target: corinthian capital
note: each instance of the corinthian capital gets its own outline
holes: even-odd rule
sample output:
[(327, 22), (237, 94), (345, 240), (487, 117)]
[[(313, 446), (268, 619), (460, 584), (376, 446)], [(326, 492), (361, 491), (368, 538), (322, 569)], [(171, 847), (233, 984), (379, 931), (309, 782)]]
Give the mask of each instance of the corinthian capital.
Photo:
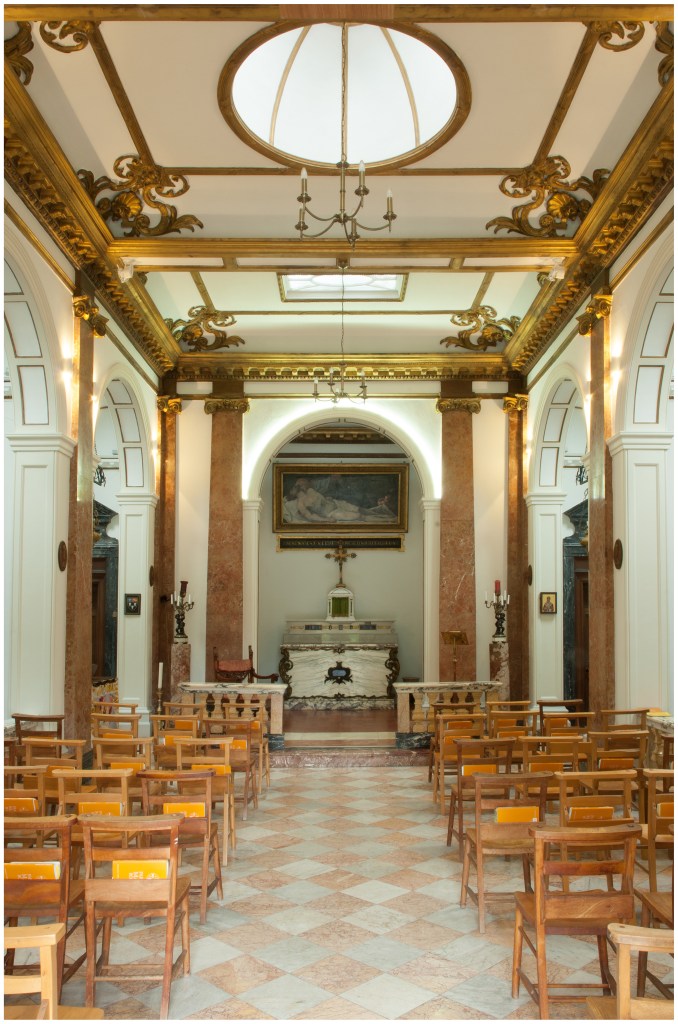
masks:
[(479, 398), (442, 398), (437, 400), (436, 409), (441, 413), (456, 412), (479, 413), (481, 409), (481, 403)]
[(506, 413), (521, 413), (526, 411), (528, 407), (529, 396), (525, 394), (517, 394), (513, 395), (505, 396), (503, 403), (503, 411)]
[(208, 415), (212, 415), (221, 412), (227, 412), (246, 413), (249, 409), (249, 403), (248, 399), (242, 398), (216, 398), (204, 400), (204, 412)]

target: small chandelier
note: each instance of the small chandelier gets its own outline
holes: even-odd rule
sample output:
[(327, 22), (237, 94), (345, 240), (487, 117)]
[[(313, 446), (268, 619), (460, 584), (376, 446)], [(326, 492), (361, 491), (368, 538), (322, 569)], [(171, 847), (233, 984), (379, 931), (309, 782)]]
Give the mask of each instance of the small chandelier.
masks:
[[(393, 197), (390, 188), (386, 194), (386, 212), (383, 216), (384, 224), (372, 227), (362, 223), (357, 219), (369, 190), (365, 183), (365, 163), (360, 161), (358, 171), (359, 183), (355, 193), (359, 200), (351, 213), (346, 211), (346, 174), (350, 166), (346, 158), (347, 68), (347, 24), (342, 25), (342, 81), (341, 104), (341, 159), (336, 165), (340, 172), (339, 211), (328, 217), (319, 216), (312, 212), (308, 205), (311, 199), (308, 189), (308, 175), (305, 167), (301, 169), (300, 194), (297, 198), (299, 205), (299, 218), (295, 228), (299, 233), (300, 240), (305, 237), (316, 238), (326, 234), (336, 223), (342, 226), (348, 244), (353, 248), (360, 236), (357, 229), (374, 232), (387, 229), (391, 232), (391, 225), (396, 216), (393, 210)], [(325, 226), (315, 233), (308, 233), (308, 226), (305, 219), (306, 214)]]
[(345, 286), (345, 271), (348, 263), (342, 260), (338, 262), (341, 270), (341, 324), (340, 345), (341, 359), (340, 366), (330, 368), (327, 382), (330, 394), (324, 395), (319, 394), (319, 378), (314, 376), (314, 385), (313, 396), (315, 401), (328, 401), (336, 405), (341, 399), (347, 399), (352, 402), (367, 400), (367, 386), (364, 369), (359, 375), (357, 392), (351, 395), (347, 390), (346, 369), (344, 349), (345, 320), (344, 316)]

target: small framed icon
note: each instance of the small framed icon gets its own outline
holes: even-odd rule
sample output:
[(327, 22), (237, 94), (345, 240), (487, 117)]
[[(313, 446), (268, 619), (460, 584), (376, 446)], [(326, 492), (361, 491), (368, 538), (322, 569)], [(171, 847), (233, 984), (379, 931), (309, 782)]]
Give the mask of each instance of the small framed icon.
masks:
[(125, 615), (140, 615), (141, 599), (141, 594), (125, 594), (124, 601), (124, 609)]
[(541, 592), (539, 596), (539, 606), (540, 614), (556, 614), (557, 610), (557, 595), (553, 592)]

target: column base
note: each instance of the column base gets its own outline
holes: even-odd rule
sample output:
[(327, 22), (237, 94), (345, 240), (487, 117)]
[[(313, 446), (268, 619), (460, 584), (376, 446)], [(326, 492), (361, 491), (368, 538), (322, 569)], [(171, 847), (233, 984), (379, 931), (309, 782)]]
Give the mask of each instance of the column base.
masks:
[(412, 750), (423, 749), (430, 748), (431, 734), (427, 733), (396, 732), (396, 749)]

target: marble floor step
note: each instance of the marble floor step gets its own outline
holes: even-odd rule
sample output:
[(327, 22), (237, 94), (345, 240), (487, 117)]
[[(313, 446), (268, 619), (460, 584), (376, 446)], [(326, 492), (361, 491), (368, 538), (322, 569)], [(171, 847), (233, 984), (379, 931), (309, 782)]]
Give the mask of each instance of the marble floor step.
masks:
[(428, 762), (428, 752), (419, 750), (401, 750), (394, 747), (372, 748), (363, 748), (355, 746), (347, 746), (341, 747), (326, 745), (324, 747), (290, 748), (280, 751), (271, 751), (270, 755), (272, 768), (319, 767), (335, 767), (339, 768), (360, 767), (392, 767), (425, 766)]

